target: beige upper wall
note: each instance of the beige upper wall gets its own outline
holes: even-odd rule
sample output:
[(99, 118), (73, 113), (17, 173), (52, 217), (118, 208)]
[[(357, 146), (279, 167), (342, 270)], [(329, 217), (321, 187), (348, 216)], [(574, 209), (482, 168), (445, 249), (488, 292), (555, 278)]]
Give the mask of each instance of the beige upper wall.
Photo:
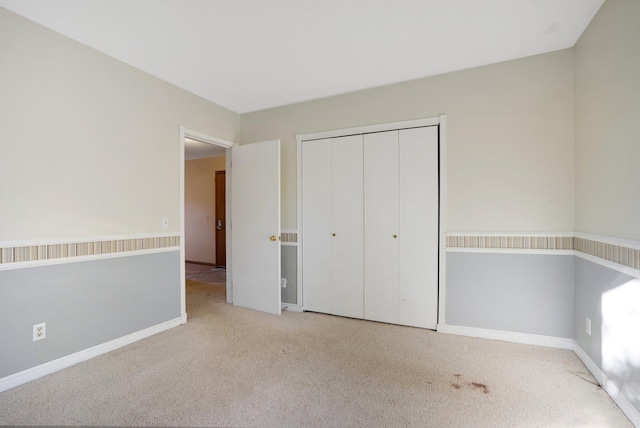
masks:
[[(0, 93), (2, 97), (0, 104), (0, 191), (2, 206), (0, 213), (0, 241), (54, 239), (93, 236), (166, 232), (179, 233), (179, 125), (231, 141), (236, 140), (239, 129), (239, 115), (151, 76), (12, 13), (0, 7)], [(161, 217), (170, 217), (170, 229), (161, 229)]]
[(389, 86), (241, 115), (241, 140), (243, 144), (278, 138), (282, 139), (283, 228), (296, 228), (296, 134), (429, 117), (447, 114), (447, 232), (541, 232), (574, 230), (573, 61), (571, 49), (552, 53)]
[(607, 0), (591, 22), (574, 48), (575, 67), (576, 187), (576, 206), (575, 221), (576, 231), (630, 239), (640, 240), (640, 4), (639, 0)]
[[(0, 68), (0, 91), (7, 102), (0, 103), (0, 124), (3, 134), (0, 149), (0, 193), (4, 207), (0, 212), (0, 241), (179, 231), (179, 169), (178, 124), (228, 140), (248, 143), (276, 138), (283, 140), (283, 228), (296, 228), (296, 134), (448, 114), (447, 168), (447, 230), (479, 232), (558, 231), (574, 229), (573, 50), (567, 50), (300, 104), (242, 115), (242, 128), (237, 114), (184, 91), (0, 8), (0, 49), (5, 67)], [(583, 205), (599, 208), (601, 200), (614, 195), (603, 191), (597, 199), (584, 197), (589, 178), (584, 172), (592, 165), (576, 154), (581, 165), (576, 186), (582, 205), (575, 217), (580, 230), (634, 237), (629, 219), (637, 216), (637, 204), (623, 214), (626, 224), (619, 233), (592, 226), (589, 221), (606, 215)], [(588, 36), (609, 13), (612, 2), (638, 8), (635, 2), (607, 1), (576, 50), (594, 50)], [(638, 93), (637, 87), (625, 86), (627, 97)], [(160, 219), (170, 217), (170, 229), (162, 229)], [(635, 117), (625, 122), (627, 129), (638, 122), (632, 107)], [(620, 206), (636, 203), (622, 196)], [(627, 151), (622, 160), (638, 159)], [(635, 180), (626, 180), (624, 187), (638, 182), (636, 170)], [(635, 17), (624, 16), (627, 28)], [(576, 57), (576, 67), (587, 59)], [(585, 103), (576, 99), (576, 109)], [(582, 216), (589, 209), (596, 214)], [(583, 125), (577, 131), (585, 135)], [(585, 84), (576, 82), (577, 90)]]
[(225, 171), (225, 156), (210, 158), (199, 159), (185, 162), (185, 252), (186, 260), (207, 263), (216, 264), (216, 243), (215, 239), (216, 223), (216, 213), (215, 209), (216, 197), (215, 179), (216, 171)]

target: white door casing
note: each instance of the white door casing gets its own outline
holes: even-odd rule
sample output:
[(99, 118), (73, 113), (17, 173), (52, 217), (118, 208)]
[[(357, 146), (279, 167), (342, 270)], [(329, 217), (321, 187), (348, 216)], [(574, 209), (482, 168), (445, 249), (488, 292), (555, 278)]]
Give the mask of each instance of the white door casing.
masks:
[[(180, 234), (180, 294), (181, 324), (187, 323), (186, 300), (186, 282), (185, 259), (185, 138), (189, 138), (203, 143), (215, 145), (226, 148), (226, 170), (230, 170), (230, 162), (229, 149), (234, 146), (234, 143), (223, 139), (205, 134), (192, 130), (180, 125), (179, 130), (179, 200), (180, 212), (179, 216)], [(226, 208), (229, 214), (231, 206), (229, 201), (230, 191), (230, 180), (227, 180), (227, 201)], [(227, 302), (231, 302), (231, 292), (230, 279), (228, 274), (227, 279)], [(229, 248), (230, 244), (230, 229), (227, 232), (227, 254), (230, 254)], [(232, 272), (231, 260), (228, 256), (227, 265), (227, 273)], [(231, 217), (228, 213), (227, 218)]]
[(281, 264), (280, 234), (280, 140), (271, 141), (232, 147), (231, 173), (232, 177), (231, 192), (232, 212), (231, 216), (232, 240), (231, 250), (233, 263), (232, 279), (233, 291), (233, 304), (239, 306), (275, 314), (281, 314), (281, 295), (280, 286)]

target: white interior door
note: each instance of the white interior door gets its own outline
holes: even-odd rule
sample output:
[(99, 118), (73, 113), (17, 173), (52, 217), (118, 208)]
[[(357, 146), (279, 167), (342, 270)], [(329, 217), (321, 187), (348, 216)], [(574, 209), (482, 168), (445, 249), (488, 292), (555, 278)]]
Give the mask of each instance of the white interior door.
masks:
[(237, 146), (232, 147), (231, 173), (232, 177), (231, 190), (232, 270), (233, 304), (270, 313), (280, 314), (281, 310), (280, 272), (281, 268), (280, 231), (280, 140)]

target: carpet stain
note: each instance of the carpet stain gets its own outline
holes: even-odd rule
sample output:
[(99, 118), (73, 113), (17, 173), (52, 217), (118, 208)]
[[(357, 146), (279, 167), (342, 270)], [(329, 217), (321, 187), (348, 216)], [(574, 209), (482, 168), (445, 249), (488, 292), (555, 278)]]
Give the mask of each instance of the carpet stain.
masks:
[[(488, 386), (482, 383), (474, 382), (470, 382), (465, 384), (471, 389), (474, 390), (481, 390), (485, 394), (489, 394), (490, 392)], [(461, 379), (462, 378), (462, 374), (454, 374), (452, 375), (456, 378), (456, 382), (451, 384), (452, 387), (457, 390), (462, 388), (462, 384), (458, 383)]]
[(489, 390), (487, 386), (487, 385), (481, 383), (471, 382), (469, 385), (475, 389), (481, 389), (485, 394), (489, 394)]

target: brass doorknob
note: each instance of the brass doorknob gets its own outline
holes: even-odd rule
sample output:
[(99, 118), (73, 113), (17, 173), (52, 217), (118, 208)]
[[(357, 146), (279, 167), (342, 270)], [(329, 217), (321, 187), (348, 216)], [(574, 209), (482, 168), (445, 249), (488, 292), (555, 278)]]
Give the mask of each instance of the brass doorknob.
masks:
[(269, 239), (271, 240), (269, 241), (276, 241), (277, 239), (276, 235), (271, 235)]
[(397, 235), (395, 234), (394, 233), (393, 238), (397, 238)]

